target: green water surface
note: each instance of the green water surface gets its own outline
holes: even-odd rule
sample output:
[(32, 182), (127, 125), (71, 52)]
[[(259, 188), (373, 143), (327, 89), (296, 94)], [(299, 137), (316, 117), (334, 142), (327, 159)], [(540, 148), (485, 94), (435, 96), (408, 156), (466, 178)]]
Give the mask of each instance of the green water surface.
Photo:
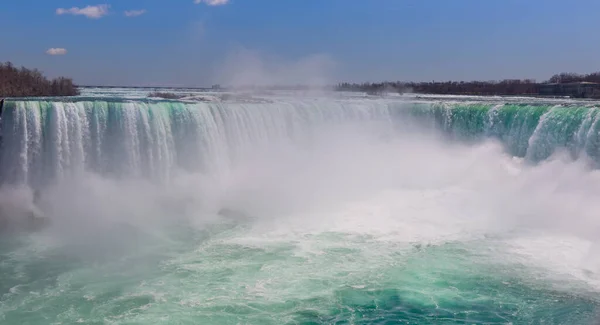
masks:
[(120, 243), (116, 250), (108, 243), (95, 249), (48, 241), (43, 235), (2, 241), (0, 260), (0, 320), (2, 324), (350, 324), (592, 324), (598, 312), (599, 296), (584, 283), (573, 280), (557, 280), (542, 276), (542, 272), (506, 258), (500, 241), (488, 238), (432, 244), (417, 244), (378, 238), (374, 236), (326, 232), (294, 234), (287, 240), (262, 238), (254, 233), (251, 225), (217, 224), (201, 230), (173, 229), (161, 238), (146, 233), (133, 242)]

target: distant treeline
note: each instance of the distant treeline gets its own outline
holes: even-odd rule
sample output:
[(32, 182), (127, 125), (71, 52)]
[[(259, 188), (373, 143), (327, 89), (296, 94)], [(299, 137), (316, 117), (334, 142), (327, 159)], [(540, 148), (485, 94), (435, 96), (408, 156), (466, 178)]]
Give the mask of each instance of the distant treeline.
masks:
[(515, 79), (496, 81), (470, 81), (420, 82), (399, 82), (361, 83), (342, 83), (337, 85), (336, 89), (342, 91), (361, 91), (373, 94), (388, 92), (409, 93), (448, 94), (475, 95), (536, 95), (540, 94), (541, 85), (549, 83), (560, 83), (587, 82), (600, 83), (600, 72), (596, 72), (589, 74), (562, 73), (552, 76), (549, 80), (542, 83), (538, 83), (532, 79)]
[(9, 97), (26, 97), (49, 96), (74, 96), (79, 94), (79, 91), (71, 79), (63, 77), (56, 78), (51, 80), (47, 79), (40, 71), (36, 69), (30, 70), (23, 67), (19, 68), (15, 67), (11, 62), (0, 63), (0, 98)]
[(557, 74), (551, 77), (548, 81), (550, 83), (562, 83), (583, 82), (587, 82), (600, 83), (600, 72), (592, 72), (594, 73), (587, 74), (567, 73), (563, 73)]
[(160, 98), (169, 99), (180, 99), (184, 97), (185, 97), (185, 95), (172, 93), (170, 92), (159, 92), (155, 91), (148, 94), (148, 97)]
[(467, 82), (461, 81), (433, 82), (392, 82), (370, 83), (355, 84), (345, 83), (338, 85), (337, 90), (350, 91), (363, 91), (371, 94), (375, 94), (387, 92), (410, 93), (449, 94), (480, 95), (506, 95), (529, 94), (533, 95), (539, 93), (538, 84), (530, 80), (506, 80), (498, 82), (488, 81), (473, 81)]

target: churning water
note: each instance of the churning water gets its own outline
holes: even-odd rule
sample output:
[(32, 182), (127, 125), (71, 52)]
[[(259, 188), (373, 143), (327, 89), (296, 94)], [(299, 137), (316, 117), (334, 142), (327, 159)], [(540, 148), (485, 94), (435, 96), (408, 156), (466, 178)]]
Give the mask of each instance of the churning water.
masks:
[(0, 324), (561, 324), (594, 324), (600, 316), (600, 217), (600, 172), (600, 105), (590, 102), (556, 101), (510, 98), (375, 98), (366, 96), (274, 94), (251, 100), (202, 102), (150, 100), (132, 90), (122, 89), (113, 93), (93, 90), (76, 99), (7, 100), (0, 124), (2, 137), (0, 207), (7, 212), (31, 205), (32, 188), (42, 193), (37, 207), (53, 224), (39, 233), (3, 233), (0, 242)]

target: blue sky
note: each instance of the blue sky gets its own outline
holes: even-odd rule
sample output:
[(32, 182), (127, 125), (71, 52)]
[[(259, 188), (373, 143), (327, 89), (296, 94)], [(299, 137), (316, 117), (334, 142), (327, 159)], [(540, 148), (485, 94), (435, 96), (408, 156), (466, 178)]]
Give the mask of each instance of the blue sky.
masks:
[(64, 75), (73, 77), (78, 84), (206, 86), (216, 83), (230, 84), (253, 82), (275, 83), (399, 80), (457, 80), (519, 78), (548, 79), (554, 72), (569, 71), (584, 73), (600, 70), (600, 1), (594, 0), (436, 0), (99, 0), (0, 0), (0, 60), (38, 68), (50, 76)]

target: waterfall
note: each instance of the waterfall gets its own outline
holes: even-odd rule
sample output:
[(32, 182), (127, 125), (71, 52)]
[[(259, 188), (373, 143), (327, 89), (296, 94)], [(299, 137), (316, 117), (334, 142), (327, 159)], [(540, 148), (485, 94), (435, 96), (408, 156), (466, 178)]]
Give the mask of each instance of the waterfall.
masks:
[(376, 124), (402, 131), (408, 125), (440, 132), (447, 138), (460, 141), (479, 141), (486, 138), (497, 138), (504, 144), (508, 153), (534, 162), (546, 159), (558, 148), (565, 148), (576, 157), (583, 155), (598, 159), (600, 146), (598, 107), (565, 105), (468, 102), (412, 102), (393, 100), (312, 98), (314, 99), (282, 99), (259, 103), (209, 102), (192, 103), (166, 101), (83, 99), (72, 101), (44, 100), (7, 100), (0, 125), (3, 144), (0, 154), (1, 180), (5, 183), (24, 183), (36, 186), (70, 175), (85, 172), (92, 172), (115, 177), (142, 177), (165, 182), (177, 171), (215, 173), (227, 171), (240, 157), (258, 147), (284, 140), (297, 145), (318, 140), (316, 131), (350, 123), (361, 125)]
[(0, 131), (4, 142), (0, 156), (2, 181), (10, 183), (26, 183), (38, 185), (66, 176), (83, 172), (92, 172), (119, 177), (143, 177), (166, 182), (175, 171), (202, 172), (210, 173), (228, 169), (235, 162), (237, 157), (254, 148), (275, 141), (305, 141), (319, 128), (356, 121), (389, 121), (389, 107), (383, 104), (369, 105), (357, 103), (306, 101), (277, 102), (258, 104), (187, 103), (167, 101), (152, 102), (142, 101), (111, 101), (96, 100), (71, 102), (51, 101), (8, 101)]

